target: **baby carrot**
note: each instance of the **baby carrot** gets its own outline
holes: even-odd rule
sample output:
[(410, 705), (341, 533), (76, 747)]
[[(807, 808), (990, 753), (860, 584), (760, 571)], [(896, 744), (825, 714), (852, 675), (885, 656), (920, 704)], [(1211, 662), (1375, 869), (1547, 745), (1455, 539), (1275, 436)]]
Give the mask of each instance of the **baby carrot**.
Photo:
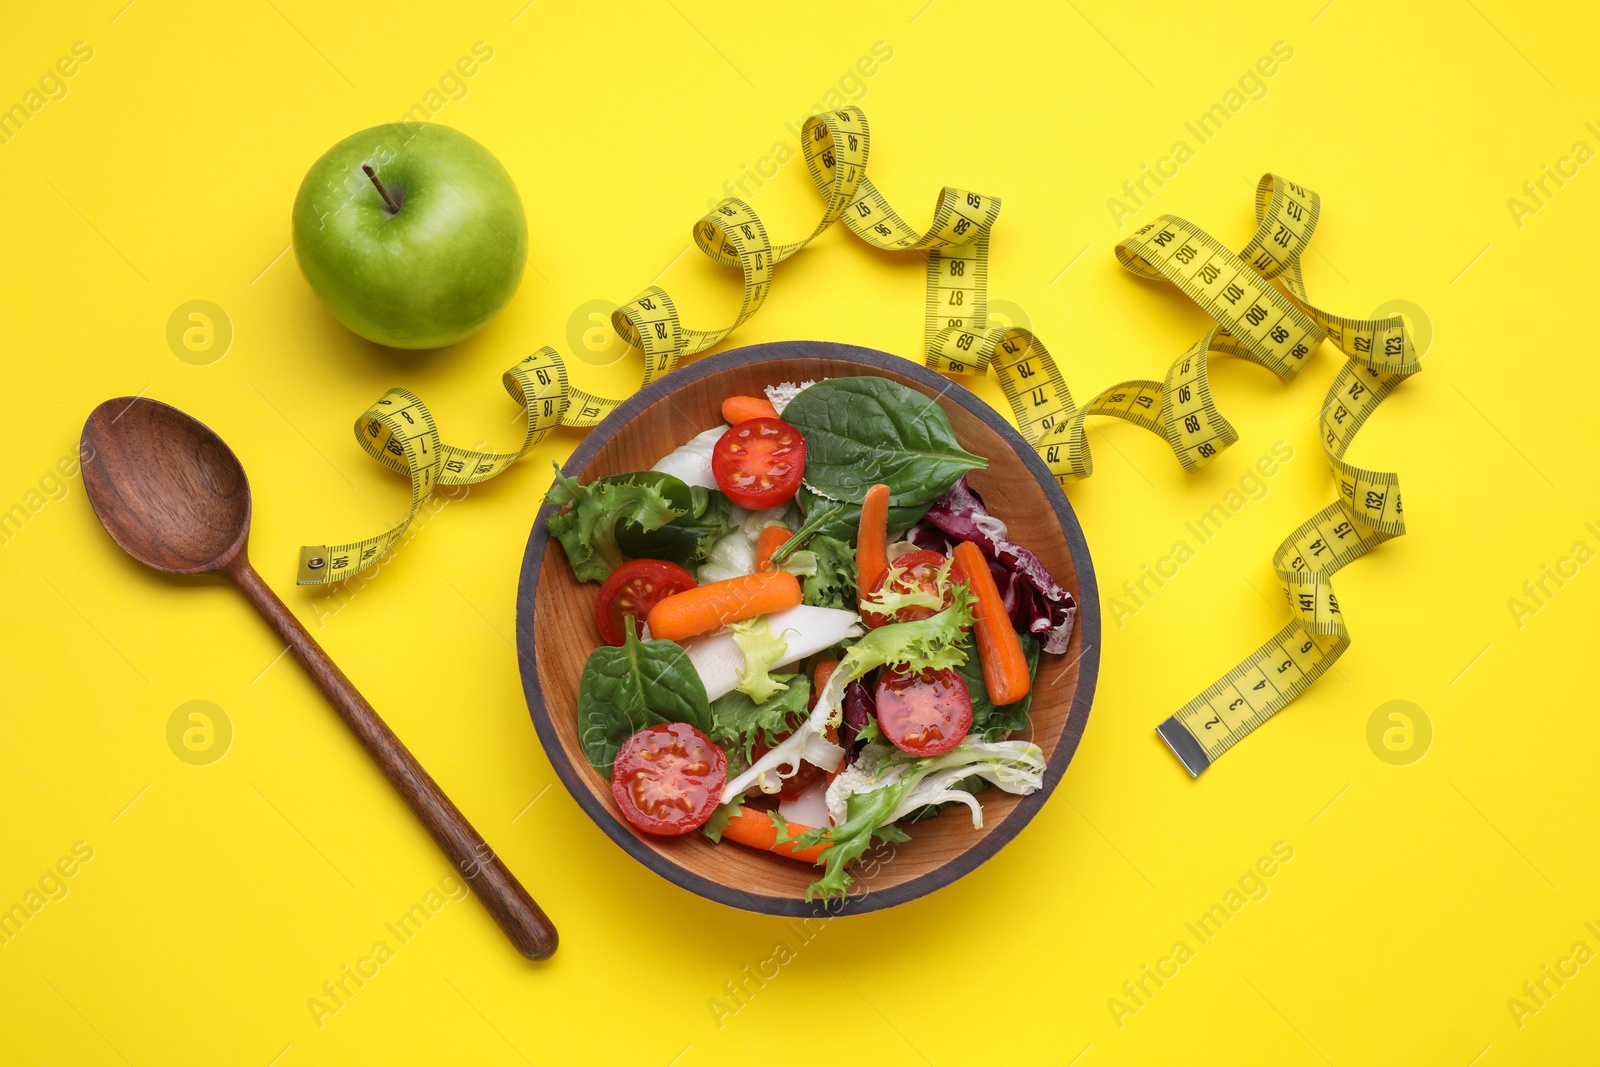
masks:
[(972, 542), (960, 542), (953, 551), (955, 577), (966, 581), (977, 602), (975, 631), (977, 648), (989, 698), (996, 705), (1010, 704), (1028, 694), (1031, 683), (1026, 657), (982, 551)]
[[(777, 843), (777, 828), (767, 812), (741, 806), (729, 819), (722, 833), (722, 837), (753, 848), (768, 850), (794, 859), (815, 863), (831, 845), (831, 841), (800, 849), (793, 842)], [(788, 836), (795, 837), (813, 828), (790, 822), (788, 826)]]
[(803, 600), (798, 580), (786, 570), (770, 570), (702, 585), (662, 599), (649, 612), (647, 620), (652, 638), (681, 640), (716, 629), (729, 623), (798, 606)]
[(814, 669), (813, 684), (815, 693), (819, 691), (826, 686), (834, 671), (838, 668), (840, 661), (836, 659), (827, 659), (817, 663)]
[(773, 404), (766, 397), (743, 396), (731, 396), (724, 400), (721, 410), (722, 416), (727, 423), (734, 425), (755, 418), (779, 418), (779, 414)]
[(887, 485), (877, 483), (868, 490), (861, 508), (856, 553), (858, 573), (858, 599), (864, 598), (873, 591), (888, 569), (887, 546), (887, 520), (890, 491)]
[[(822, 689), (838, 666), (840, 661), (836, 659), (828, 659), (817, 662), (814, 668), (811, 693), (808, 698), (807, 711), (813, 710)], [(830, 742), (837, 743), (837, 727), (829, 727)]]
[(773, 525), (764, 528), (759, 534), (756, 546), (756, 570), (761, 571), (769, 568), (772, 555), (793, 536), (793, 532), (783, 525)]

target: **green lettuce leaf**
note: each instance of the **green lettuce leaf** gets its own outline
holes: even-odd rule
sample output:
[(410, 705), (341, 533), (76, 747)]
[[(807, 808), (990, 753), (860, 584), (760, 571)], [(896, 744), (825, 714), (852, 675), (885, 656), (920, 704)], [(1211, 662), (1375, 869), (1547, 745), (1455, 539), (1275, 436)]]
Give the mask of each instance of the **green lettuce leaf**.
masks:
[(726, 752), (731, 766), (748, 766), (753, 758), (753, 748), (758, 741), (771, 748), (806, 718), (811, 684), (802, 674), (778, 676), (786, 685), (765, 702), (757, 702), (736, 689), (710, 704), (712, 727), (706, 734)]
[(719, 843), (730, 818), (744, 802), (744, 796), (740, 795), (714, 809), (710, 817), (700, 829), (703, 834), (715, 843)]
[(855, 591), (857, 580), (857, 572), (854, 547), (847, 542), (831, 536), (819, 534), (810, 540), (808, 549), (815, 557), (814, 571), (805, 577), (802, 583), (804, 602), (811, 605), (849, 610), (857, 610)]
[(732, 502), (718, 490), (685, 484), (670, 474), (651, 471), (628, 476), (634, 484), (653, 484), (674, 509), (682, 511), (680, 515), (661, 527), (648, 531), (632, 521), (622, 521), (616, 526), (617, 542), (623, 556), (629, 559), (649, 558), (673, 562), (691, 571), (708, 556), (714, 544), (735, 527), (730, 520)]
[(973, 826), (981, 826), (981, 808), (972, 795), (974, 778), (1016, 794), (1027, 794), (1041, 788), (1046, 764), (1039, 746), (1023, 741), (988, 743), (969, 738), (946, 754), (921, 759), (909, 757), (885, 744), (870, 746), (828, 786), (827, 801), (837, 825), (813, 829), (792, 837), (781, 835), (780, 840), (793, 840), (801, 849), (829, 841), (833, 845), (821, 855), (826, 874), (808, 888), (806, 898), (844, 896), (852, 880), (846, 869), (876, 841), (905, 841), (908, 835), (893, 823), (935, 805), (961, 801), (972, 811)]
[(892, 564), (877, 589), (861, 600), (860, 607), (863, 612), (870, 611), (887, 618), (896, 616), (902, 609), (921, 608), (935, 613), (944, 607), (944, 590), (950, 583), (953, 560), (947, 557), (936, 571), (934, 581), (935, 591), (925, 590), (920, 582), (909, 582), (904, 580), (909, 568)]
[(968, 658), (964, 648), (966, 632), (974, 622), (973, 608), (975, 601), (965, 582), (952, 586), (951, 606), (924, 619), (893, 623), (869, 631), (849, 648), (828, 683), (826, 690), (836, 689), (842, 695), (844, 686), (880, 666), (895, 665), (911, 671), (960, 667)]
[[(646, 532), (655, 531), (688, 512), (676, 506), (662, 493), (663, 480), (671, 477), (649, 472), (598, 479), (585, 487), (557, 470), (555, 482), (545, 499), (561, 507), (548, 518), (549, 531), (561, 541), (575, 576), (581, 581), (604, 581), (625, 559), (617, 539), (619, 523), (629, 522)], [(687, 500), (688, 487), (672, 478), (683, 491)]]
[(824, 901), (834, 897), (845, 897), (853, 880), (846, 869), (864, 854), (875, 840), (898, 842), (909, 840), (909, 836), (892, 823), (890, 817), (916, 783), (907, 775), (889, 785), (867, 792), (852, 794), (847, 801), (847, 819), (839, 826), (812, 829), (791, 837), (784, 828), (778, 836), (779, 843), (793, 841), (802, 849), (824, 842), (831, 842), (831, 846), (823, 852), (819, 861), (824, 868), (823, 876), (809, 885), (804, 899), (808, 902), (820, 896)]
[(875, 715), (870, 715), (865, 725), (861, 727), (856, 736), (855, 743), (863, 745), (870, 744), (880, 740), (882, 735)]

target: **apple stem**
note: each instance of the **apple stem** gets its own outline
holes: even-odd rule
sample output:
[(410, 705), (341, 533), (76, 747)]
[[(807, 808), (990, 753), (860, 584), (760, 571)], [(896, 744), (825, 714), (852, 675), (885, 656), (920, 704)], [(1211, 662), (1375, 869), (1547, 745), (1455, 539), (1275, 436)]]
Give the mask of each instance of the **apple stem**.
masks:
[(392, 216), (400, 211), (400, 206), (388, 191), (379, 179), (374, 169), (369, 165), (363, 164), (362, 169), (369, 178), (382, 198)]

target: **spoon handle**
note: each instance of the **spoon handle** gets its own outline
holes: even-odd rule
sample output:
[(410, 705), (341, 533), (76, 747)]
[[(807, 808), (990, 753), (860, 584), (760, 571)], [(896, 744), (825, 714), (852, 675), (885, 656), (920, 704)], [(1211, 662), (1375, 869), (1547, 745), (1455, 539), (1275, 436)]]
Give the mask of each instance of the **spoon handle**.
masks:
[(350, 728), (466, 879), (518, 950), (529, 959), (546, 959), (557, 949), (558, 933), (538, 905), (344, 674), (246, 560), (239, 559), (228, 574), (281, 635)]

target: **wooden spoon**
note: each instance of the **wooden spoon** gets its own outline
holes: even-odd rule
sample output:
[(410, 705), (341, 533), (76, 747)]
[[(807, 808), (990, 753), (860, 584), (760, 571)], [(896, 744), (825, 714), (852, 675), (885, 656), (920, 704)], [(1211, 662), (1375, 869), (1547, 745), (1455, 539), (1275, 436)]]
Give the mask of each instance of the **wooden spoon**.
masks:
[(208, 427), (170, 405), (144, 398), (120, 397), (104, 402), (90, 414), (82, 434), (83, 480), (93, 509), (112, 537), (129, 555), (158, 570), (180, 574), (219, 572), (231, 579), (285, 640), (347, 724), (466, 878), (519, 951), (530, 959), (546, 959), (557, 949), (557, 932), (537, 904), (346, 677), (250, 565), (245, 552), (252, 506), (246, 473), (228, 446)]

